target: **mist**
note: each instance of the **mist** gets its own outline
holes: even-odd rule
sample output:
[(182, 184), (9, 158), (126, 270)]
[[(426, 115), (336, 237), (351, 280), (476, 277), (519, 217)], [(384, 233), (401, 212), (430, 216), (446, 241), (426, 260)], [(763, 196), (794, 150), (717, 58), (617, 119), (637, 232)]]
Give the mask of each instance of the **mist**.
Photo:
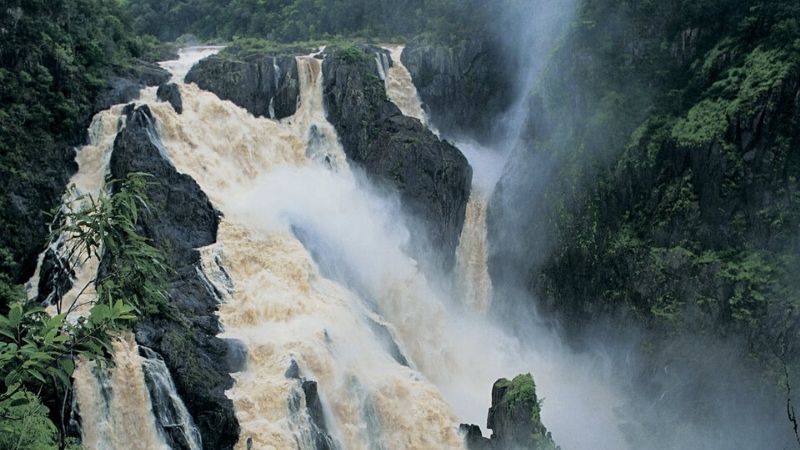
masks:
[[(578, 330), (562, 326), (561, 321), (571, 319), (544, 312), (559, 308), (548, 299), (532, 298), (529, 274), (558, 249), (558, 235), (545, 218), (552, 207), (554, 188), (562, 180), (566, 159), (576, 154), (564, 132), (587, 118), (577, 116), (543, 117), (545, 109), (541, 104), (542, 80), (578, 13), (578, 1), (530, 0), (504, 3), (489, 20), (514, 72), (515, 101), (499, 118), (491, 135), (478, 138), (484, 145), (453, 137), (475, 170), (476, 184), (488, 192), (496, 191), (490, 205), (490, 271), (495, 288), (492, 307), (493, 318), (514, 336), (524, 353), (548, 356), (530, 359), (530, 369), (545, 400), (542, 413), (544, 425), (553, 430), (555, 441), (564, 448), (699, 448), (708, 449), (791, 448), (794, 442), (786, 412), (786, 394), (775, 388), (779, 383), (759, 373), (742, 340), (714, 338), (700, 331), (672, 337), (654, 346), (652, 333), (623, 314), (597, 318), (591, 326)], [(613, 415), (593, 424), (574, 415), (597, 407), (597, 402), (610, 402)], [(612, 155), (579, 153), (583, 166), (604, 165)], [(579, 441), (569, 434), (604, 436), (598, 441)], [(587, 396), (583, 388), (592, 385), (607, 395)], [(521, 236), (533, 236), (534, 241), (518, 246)], [(519, 366), (506, 366), (506, 376), (512, 376)], [(564, 370), (577, 379), (564, 378)], [(560, 383), (572, 384), (574, 388), (564, 388)]]

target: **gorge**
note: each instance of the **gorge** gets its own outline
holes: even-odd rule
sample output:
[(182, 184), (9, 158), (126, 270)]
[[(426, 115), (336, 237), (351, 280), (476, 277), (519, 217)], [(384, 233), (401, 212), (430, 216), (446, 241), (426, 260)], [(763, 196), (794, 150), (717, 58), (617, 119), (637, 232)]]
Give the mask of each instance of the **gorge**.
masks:
[[(87, 102), (52, 112), (86, 116), (61, 130), (32, 128), (23, 73), (48, 82), (21, 53), (2, 48), (0, 79), (17, 82), (5, 65), (15, 64), (21, 84), (8, 84), (0, 117), (9, 150), (0, 162), (5, 190), (0, 249), (0, 444), (14, 449), (561, 449), (792, 448), (800, 444), (795, 408), (799, 383), (798, 144), (800, 144), (800, 9), (784, 1), (769, 5), (726, 0), (688, 7), (686, 2), (504, 0), (495, 8), (470, 2), (413, 1), (348, 7), (360, 28), (349, 29), (336, 1), (293, 5), (132, 0), (110, 16), (176, 42), (126, 41), (95, 81), (86, 81)], [(42, 26), (32, 5), (8, 8), (0, 35), (24, 43), (23, 31)], [(75, 76), (56, 53), (36, 60), (64, 90), (51, 95), (79, 102), (64, 77)], [(322, 32), (321, 14), (343, 29)], [(161, 15), (151, 31), (139, 19)], [(24, 158), (31, 145), (43, 145), (36, 157)]]

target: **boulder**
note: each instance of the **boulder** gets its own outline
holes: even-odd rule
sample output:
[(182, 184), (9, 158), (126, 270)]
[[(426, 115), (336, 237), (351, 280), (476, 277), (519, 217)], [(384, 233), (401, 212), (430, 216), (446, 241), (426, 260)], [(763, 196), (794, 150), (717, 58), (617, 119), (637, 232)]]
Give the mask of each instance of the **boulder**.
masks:
[(175, 111), (180, 115), (183, 111), (183, 107), (181, 93), (176, 83), (161, 84), (157, 91), (157, 100), (170, 103)]
[(114, 105), (128, 102), (137, 99), (142, 88), (149, 86), (157, 86), (162, 84), (168, 82), (171, 76), (169, 72), (154, 63), (141, 60), (136, 60), (134, 65), (122, 72), (109, 77), (106, 86), (99, 94), (95, 102), (95, 111), (101, 111), (109, 108)]

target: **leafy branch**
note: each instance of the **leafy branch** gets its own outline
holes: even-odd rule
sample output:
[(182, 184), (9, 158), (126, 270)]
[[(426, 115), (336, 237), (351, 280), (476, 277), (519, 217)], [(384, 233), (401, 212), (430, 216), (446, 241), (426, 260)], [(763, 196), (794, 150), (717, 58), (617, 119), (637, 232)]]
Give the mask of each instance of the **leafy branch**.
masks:
[[(71, 388), (71, 378), (78, 361), (93, 361), (101, 366), (110, 364), (113, 337), (129, 328), (141, 314), (159, 311), (165, 303), (164, 291), (168, 269), (161, 253), (139, 231), (138, 225), (141, 212), (147, 209), (146, 190), (148, 183), (147, 174), (133, 173), (124, 180), (108, 182), (110, 193), (103, 193), (97, 198), (77, 196), (63, 208), (61, 225), (53, 231), (53, 239), (64, 239), (64, 255), (71, 264), (83, 265), (93, 258), (103, 261), (97, 275), (82, 287), (71, 300), (56, 299), (56, 314), (51, 315), (33, 299), (21, 298), (11, 302), (7, 315), (0, 315), (0, 388), (0, 409), (17, 407), (40, 396), (26, 393), (47, 391), (64, 396), (63, 404)], [(97, 297), (88, 299), (87, 290), (91, 285), (95, 286)], [(75, 317), (81, 306), (90, 306), (87, 314)], [(63, 449), (65, 431), (62, 425), (60, 444)]]

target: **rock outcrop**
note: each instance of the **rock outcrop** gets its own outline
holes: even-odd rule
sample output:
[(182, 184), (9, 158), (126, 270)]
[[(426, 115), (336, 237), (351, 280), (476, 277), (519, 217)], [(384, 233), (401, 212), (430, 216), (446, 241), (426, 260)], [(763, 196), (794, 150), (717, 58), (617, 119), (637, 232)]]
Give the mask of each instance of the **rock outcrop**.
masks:
[(540, 414), (541, 404), (536, 394), (535, 382), (530, 374), (516, 376), (513, 380), (501, 379), (496, 382), (492, 389), (492, 403), (488, 414), (487, 427), (493, 431), (492, 438), (484, 438), (478, 426), (474, 425), (462, 425), (461, 429), (466, 441), (469, 450), (553, 450), (558, 449), (553, 440), (551, 435), (542, 424)]
[(172, 376), (179, 394), (200, 431), (205, 449), (231, 449), (238, 439), (239, 428), (231, 400), (224, 395), (232, 385), (230, 361), (241, 361), (240, 347), (215, 337), (221, 330), (215, 314), (219, 300), (203, 278), (198, 266), (200, 255), (195, 249), (215, 243), (219, 216), (199, 186), (191, 177), (179, 173), (163, 155), (152, 115), (147, 105), (133, 109), (132, 104), (128, 109), (127, 125), (117, 136), (110, 164), (112, 177), (121, 179), (131, 172), (144, 172), (153, 176), (148, 192), (149, 208), (140, 218), (142, 233), (152, 240), (155, 246), (164, 250), (173, 270), (169, 284), (167, 312), (150, 314), (139, 321), (135, 328), (137, 342), (160, 355)]
[(224, 100), (228, 100), (245, 109), (255, 116), (281, 119), (293, 115), (296, 111), (299, 94), (299, 80), (295, 58), (291, 55), (264, 55), (241, 59), (223, 54), (212, 56), (201, 61), (190, 70), (185, 79), (186, 83), (195, 83), (202, 89), (212, 92)]
[(423, 38), (419, 38), (408, 44), (402, 54), (402, 61), (412, 75), (416, 87), (429, 115), (438, 128), (451, 135), (466, 135), (476, 139), (484, 138), (492, 131), (497, 115), (508, 108), (513, 100), (514, 69), (501, 57), (502, 53), (498, 48), (498, 44), (485, 39), (475, 39), (452, 45), (432, 42)]
[(473, 171), (464, 156), (453, 145), (439, 139), (416, 119), (404, 116), (387, 97), (375, 63), (374, 52), (379, 50), (368, 47), (352, 47), (346, 49), (328, 48), (323, 66), (324, 96), (329, 121), (335, 126), (349, 160), (362, 168), (374, 183), (398, 191), (404, 211), (416, 222), (412, 228), (419, 224), (425, 233), (413, 233), (412, 252), (419, 256), (428, 256), (431, 248), (440, 250), (440, 254), (433, 256), (433, 262), (446, 270), (452, 269), (456, 249), (463, 224)]
[(157, 91), (157, 99), (160, 101), (168, 102), (178, 114), (182, 114), (183, 110), (183, 104), (181, 94), (177, 84), (173, 83), (169, 83), (160, 85)]
[(135, 65), (132, 66), (123, 73), (109, 77), (106, 87), (102, 90), (95, 102), (95, 111), (101, 111), (107, 109), (114, 105), (129, 102), (137, 98), (142, 88), (149, 86), (157, 86), (162, 84), (168, 82), (171, 76), (169, 72), (154, 63), (141, 60), (137, 60)]
[[(294, 394), (290, 397), (289, 406), (291, 414), (299, 414), (304, 407), (310, 426), (310, 438), (313, 442), (316, 450), (334, 450), (338, 448), (328, 431), (322, 403), (318, 391), (318, 385), (316, 381), (310, 380), (302, 377), (300, 369), (296, 361), (292, 360), (289, 367), (285, 373), (285, 377), (288, 379), (296, 380), (300, 389), (296, 390)], [(301, 398), (300, 391), (302, 391), (302, 399)]]

